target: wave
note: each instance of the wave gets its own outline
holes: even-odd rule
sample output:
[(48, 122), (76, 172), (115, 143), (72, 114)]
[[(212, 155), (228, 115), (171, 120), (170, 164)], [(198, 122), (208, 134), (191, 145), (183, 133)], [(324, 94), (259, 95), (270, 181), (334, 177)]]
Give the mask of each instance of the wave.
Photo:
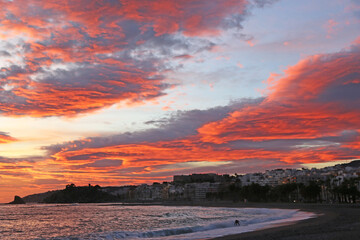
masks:
[[(158, 239), (188, 239), (186, 240), (195, 239), (202, 239), (218, 237), (226, 235), (252, 231), (262, 228), (270, 227), (272, 225), (296, 221), (312, 217), (315, 215), (310, 213), (301, 212), (297, 210), (292, 210), (276, 209), (276, 211), (273, 209), (252, 209), (256, 215), (248, 218), (250, 219), (240, 219), (240, 226), (234, 226), (234, 220), (218, 221), (203, 225), (190, 226), (167, 229), (159, 229), (144, 231), (118, 231), (90, 234), (83, 238), (76, 238), (78, 239), (145, 239), (149, 238), (153, 240)], [(73, 238), (64, 238), (67, 239), (75, 239)]]

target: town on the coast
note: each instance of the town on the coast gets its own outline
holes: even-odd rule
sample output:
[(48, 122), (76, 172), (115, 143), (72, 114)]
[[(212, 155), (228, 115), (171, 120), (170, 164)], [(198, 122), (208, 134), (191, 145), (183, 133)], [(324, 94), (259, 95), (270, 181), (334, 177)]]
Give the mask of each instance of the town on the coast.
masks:
[(102, 187), (89, 185), (84, 187), (78, 187), (73, 184), (68, 184), (64, 190), (58, 190), (40, 194), (36, 194), (24, 197), (25, 202), (42, 202), (53, 203), (58, 202), (62, 203), (79, 202), (148, 202), (165, 201), (169, 202), (184, 201), (213, 201), (228, 200), (236, 202), (307, 202), (330, 203), (355, 203), (360, 202), (360, 159), (346, 164), (339, 164), (334, 166), (318, 169), (314, 168), (310, 169), (280, 169), (268, 170), (260, 173), (251, 173), (240, 175), (236, 174), (232, 175), (227, 174), (221, 175), (213, 173), (184, 175), (175, 175), (172, 182), (165, 182), (161, 183), (155, 182), (151, 185), (145, 184), (140, 185)]

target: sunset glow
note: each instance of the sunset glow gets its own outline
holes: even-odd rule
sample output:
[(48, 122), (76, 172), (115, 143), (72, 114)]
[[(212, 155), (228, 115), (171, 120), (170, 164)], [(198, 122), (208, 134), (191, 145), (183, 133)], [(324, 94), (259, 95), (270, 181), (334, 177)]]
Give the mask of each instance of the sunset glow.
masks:
[(169, 181), (173, 175), (209, 172), (230, 174), (261, 171), (266, 169), (323, 166), (360, 158), (360, 2), (352, 0), (289, 1), (277, 0), (153, 0), (80, 0), (76, 1), (30, 0), (0, 0), (0, 164), (0, 203), (11, 201), (14, 195), (22, 196), (62, 188), (67, 184), (113, 186)]

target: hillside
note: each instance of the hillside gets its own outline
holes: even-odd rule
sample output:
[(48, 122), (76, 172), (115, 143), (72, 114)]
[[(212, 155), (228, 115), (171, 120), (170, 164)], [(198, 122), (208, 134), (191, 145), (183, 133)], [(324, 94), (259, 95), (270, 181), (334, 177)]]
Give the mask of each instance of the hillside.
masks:
[(355, 160), (349, 163), (343, 164), (342, 165), (342, 166), (347, 167), (359, 168), (360, 166), (360, 160)]
[(48, 203), (90, 203), (109, 202), (113, 202), (119, 200), (114, 196), (107, 193), (102, 191), (100, 186), (97, 185), (95, 186), (90, 185), (82, 187), (78, 187), (73, 184), (68, 184), (65, 189), (58, 191), (54, 192), (45, 198), (44, 197), (43, 202)]
[(43, 203), (45, 198), (46, 198), (55, 193), (61, 191), (59, 190), (52, 190), (54, 191), (50, 191), (43, 193), (29, 195), (25, 197), (23, 197), (23, 200), (27, 203)]

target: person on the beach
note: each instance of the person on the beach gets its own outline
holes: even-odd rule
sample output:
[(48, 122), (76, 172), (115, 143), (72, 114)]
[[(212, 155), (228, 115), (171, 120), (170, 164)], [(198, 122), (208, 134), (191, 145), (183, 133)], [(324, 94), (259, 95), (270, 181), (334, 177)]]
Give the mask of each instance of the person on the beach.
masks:
[(235, 226), (240, 226), (240, 224), (239, 220), (235, 220), (234, 225)]

